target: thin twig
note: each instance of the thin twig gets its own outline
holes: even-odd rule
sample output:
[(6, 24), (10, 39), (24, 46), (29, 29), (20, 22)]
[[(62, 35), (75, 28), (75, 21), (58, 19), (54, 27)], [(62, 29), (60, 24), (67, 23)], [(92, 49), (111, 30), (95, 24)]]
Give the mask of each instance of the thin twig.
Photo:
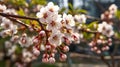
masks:
[(3, 13), (0, 12), (1, 17), (2, 16), (11, 17), (23, 19), (35, 20), (38, 21), (39, 19), (38, 18), (34, 18), (25, 16), (14, 15)]

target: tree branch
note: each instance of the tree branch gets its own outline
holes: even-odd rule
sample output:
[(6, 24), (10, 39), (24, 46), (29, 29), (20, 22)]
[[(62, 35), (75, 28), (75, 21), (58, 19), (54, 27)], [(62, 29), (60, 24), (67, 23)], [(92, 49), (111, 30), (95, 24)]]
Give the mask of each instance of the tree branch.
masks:
[(0, 15), (6, 17), (11, 17), (23, 19), (35, 20), (38, 21), (39, 19), (38, 18), (34, 18), (25, 16), (14, 15), (3, 13), (0, 12)]

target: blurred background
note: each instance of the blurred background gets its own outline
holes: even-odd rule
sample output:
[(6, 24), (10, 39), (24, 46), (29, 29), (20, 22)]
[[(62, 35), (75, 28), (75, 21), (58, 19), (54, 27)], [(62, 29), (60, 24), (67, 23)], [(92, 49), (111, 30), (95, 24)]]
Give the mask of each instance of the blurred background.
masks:
[[(87, 12), (87, 15), (94, 16), (92, 17), (100, 18), (100, 16), (104, 11), (108, 9), (108, 8), (111, 4), (115, 4), (119, 7), (117, 8), (120, 9), (120, 0), (0, 0), (0, 3), (4, 3), (5, 4), (10, 8), (16, 8), (14, 9), (18, 10), (20, 16), (21, 15), (31, 16), (35, 17), (35, 13), (39, 11), (39, 8), (43, 6), (44, 5), (45, 5), (49, 2), (53, 2), (58, 5), (59, 5), (60, 9), (64, 11), (61, 12), (67, 12), (72, 8), (68, 5), (71, 4), (74, 10), (75, 9), (82, 9), (82, 12), (85, 13)], [(32, 62), (31, 61), (32, 67), (107, 67), (107, 65), (102, 61), (101, 60), (99, 56), (95, 53), (91, 51), (89, 46), (87, 45), (89, 41), (89, 40), (87, 41), (83, 39), (80, 43), (81, 44), (73, 44), (69, 46), (70, 48), (70, 52), (67, 53), (68, 58), (67, 61), (63, 62), (61, 62), (57, 59), (57, 62), (54, 64), (47, 64), (41, 63), (41, 56), (36, 60)], [(3, 59), (6, 59), (8, 60), (10, 57), (7, 56), (6, 58), (5, 53), (4, 51), (6, 50), (3, 45), (5, 41), (1, 37), (0, 39), (0, 67), (14, 67), (14, 65), (12, 65), (12, 61), (9, 63), (11, 63), (10, 66), (5, 64), (7, 64), (10, 62), (5, 62), (7, 61)], [(106, 58), (107, 58), (110, 63), (112, 61), (109, 61), (109, 54), (113, 52), (113, 50), (117, 50), (116, 54), (114, 55), (119, 56), (120, 54), (120, 41), (118, 40), (115, 40), (113, 44), (117, 45), (117, 47), (113, 45), (113, 46), (110, 47), (110, 50), (103, 53)], [(120, 64), (120, 58), (119, 58), (115, 60), (116, 64), (117, 65), (120, 65), (119, 62)], [(87, 22), (88, 23), (94, 20), (88, 19)], [(120, 28), (120, 27), (115, 28), (118, 29)], [(119, 22), (118, 25), (120, 24)], [(117, 41), (117, 43), (115, 42)], [(57, 56), (55, 57), (57, 58)], [(119, 67), (120, 67), (120, 66), (118, 66)]]

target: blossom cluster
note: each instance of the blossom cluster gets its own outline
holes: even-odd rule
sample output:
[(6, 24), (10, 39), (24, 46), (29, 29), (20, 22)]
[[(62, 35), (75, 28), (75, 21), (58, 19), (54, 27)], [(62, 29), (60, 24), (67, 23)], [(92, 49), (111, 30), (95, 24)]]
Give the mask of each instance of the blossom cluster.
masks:
[[(60, 53), (59, 56), (60, 61), (65, 61), (67, 58), (66, 52), (70, 51), (69, 50), (69, 47), (70, 43), (74, 42), (75, 43), (79, 43), (80, 41), (81, 36), (80, 35), (77, 30), (76, 32), (75, 29), (75, 19), (80, 23), (85, 23), (85, 19), (86, 20), (84, 15), (72, 16), (71, 14), (67, 14), (65, 13), (62, 15), (59, 14), (59, 7), (51, 2), (47, 4), (47, 6), (41, 8), (39, 12), (35, 15), (39, 18), (40, 26), (41, 29), (38, 31), (37, 35), (29, 36), (26, 33), (22, 28), (23, 32), (20, 34), (18, 30), (20, 30), (21, 26), (21, 25), (18, 24), (11, 21), (12, 20), (8, 19), (12, 17), (2, 17), (1, 15), (2, 23), (0, 23), (2, 31), (0, 31), (0, 36), (4, 38), (8, 36), (11, 36), (10, 41), (6, 41), (5, 43), (7, 50), (7, 55), (14, 59), (19, 58), (17, 56), (16, 49), (17, 51), (20, 47), (22, 48), (20, 57), (22, 57), (21, 62), (27, 63), (30, 62), (35, 59), (39, 56), (41, 51), (43, 51), (43, 57), (41, 61), (47, 63), (53, 63), (57, 60), (55, 60), (55, 55), (58, 51)], [(16, 11), (13, 9), (6, 9), (8, 8), (4, 5), (0, 5), (0, 11), (3, 13), (11, 15), (17, 15)], [(19, 46), (17, 45), (18, 43), (19, 45)], [(32, 27), (31, 25), (30, 27)], [(79, 20), (80, 19), (82, 20)], [(18, 64), (19, 66), (19, 63)]]
[(74, 17), (72, 15), (64, 13), (63, 15), (58, 14), (59, 7), (56, 5), (55, 5), (51, 2), (49, 3), (48, 3), (46, 7), (42, 7), (38, 13), (36, 15), (39, 19), (40, 22), (44, 25), (44, 29), (39, 32), (39, 35), (36, 36), (34, 40), (34, 42), (37, 47), (37, 49), (41, 49), (39, 47), (40, 44), (41, 46), (43, 42), (44, 44), (44, 45), (46, 53), (42, 55), (44, 56), (43, 57), (42, 61), (44, 62), (48, 62), (53, 63), (55, 62), (54, 56), (57, 50), (58, 50), (59, 53), (60, 51), (60, 59), (61, 61), (65, 61), (67, 57), (65, 53), (69, 51), (69, 49), (68, 45), (74, 41), (79, 41), (80, 37), (80, 35), (75, 32), (74, 29), (75, 24)]
[[(88, 27), (84, 25), (86, 23), (87, 17), (85, 14), (81, 14), (72, 16), (71, 14), (65, 14), (67, 13), (59, 14), (59, 12), (60, 8), (56, 5), (55, 5), (51, 2), (49, 2), (46, 6), (42, 7), (41, 8), (36, 14), (37, 18), (38, 18), (37, 22), (39, 23), (39, 28), (36, 32), (34, 24), (33, 26), (29, 25), (32, 31), (34, 30), (35, 31), (35, 35), (29, 36), (26, 31), (22, 29), (22, 33), (18, 31), (21, 26), (11, 21), (12, 20), (8, 19), (13, 17), (4, 17), (0, 16), (1, 21), (0, 26), (2, 30), (1, 32), (0, 30), (0, 36), (4, 38), (7, 36), (11, 36), (10, 41), (6, 41), (5, 44), (6, 49), (7, 47), (7, 54), (9, 57), (10, 55), (12, 59), (19, 58), (17, 57), (16, 56), (17, 52), (15, 51), (19, 48), (23, 48), (19, 57), (22, 58), (21, 61), (21, 62), (26, 63), (28, 63), (35, 59), (42, 54), (42, 59), (41, 61), (45, 63), (55, 63), (56, 59), (55, 58), (56, 53), (59, 53), (59, 60), (61, 61), (65, 61), (67, 58), (66, 52), (70, 51), (69, 50), (69, 45), (72, 43), (80, 43), (80, 39), (83, 38), (83, 35), (81, 31), (80, 30), (87, 32), (91, 32), (91, 30), (86, 28)], [(102, 14), (101, 13), (101, 18), (102, 22), (97, 25), (95, 25), (96, 31), (91, 33), (95, 34), (95, 38), (92, 39), (94, 40), (90, 42), (89, 45), (91, 48), (91, 50), (99, 54), (103, 51), (109, 50), (109, 46), (113, 45), (112, 44), (112, 40), (111, 38), (114, 34), (113, 28), (112, 24), (113, 24), (112, 20), (114, 17), (117, 10), (117, 8), (115, 4), (114, 4), (110, 6), (109, 9)], [(17, 15), (16, 11), (13, 9), (6, 9), (8, 8), (4, 5), (0, 5), (0, 12), (11, 15)], [(18, 66), (20, 66), (23, 64), (17, 63)], [(19, 46), (17, 45), (18, 43), (19, 45)], [(77, 25), (78, 23), (78, 27)], [(34, 33), (33, 31), (32, 33)], [(23, 65), (24, 67), (24, 64)]]
[[(113, 45), (112, 44), (112, 39), (109, 37), (112, 37), (114, 34), (113, 25), (112, 27), (113, 23), (113, 20), (112, 20), (115, 16), (116, 11), (117, 13), (117, 6), (114, 4), (112, 4), (107, 11), (105, 11), (102, 15), (101, 13), (101, 17), (102, 23), (99, 23), (98, 26), (97, 31), (99, 34), (103, 34), (97, 38), (99, 39), (90, 42), (89, 45), (90, 47), (91, 45), (91, 50), (99, 54), (103, 51), (109, 50), (109, 46)], [(107, 37), (105, 37), (101, 36), (103, 35)]]
[[(0, 17), (1, 18), (1, 22), (0, 25), (3, 30), (4, 28), (4, 30), (0, 32), (0, 36), (4, 38), (5, 37), (9, 35), (10, 36), (11, 36), (17, 33), (17, 25), (16, 25), (11, 21), (5, 17)], [(10, 14), (17, 15), (17, 14), (14, 9), (6, 9), (8, 8), (4, 5), (0, 5), (0, 12), (7, 13), (5, 14)]]

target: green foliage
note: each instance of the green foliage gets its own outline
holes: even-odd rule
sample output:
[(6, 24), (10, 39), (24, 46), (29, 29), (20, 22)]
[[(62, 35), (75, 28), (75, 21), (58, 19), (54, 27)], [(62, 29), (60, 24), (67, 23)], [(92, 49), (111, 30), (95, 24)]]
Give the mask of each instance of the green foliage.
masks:
[(82, 14), (87, 14), (89, 12), (85, 11), (87, 10), (76, 8), (75, 9), (71, 3), (68, 4), (69, 7), (68, 14), (76, 15), (77, 14), (84, 13)]
[(117, 18), (120, 18), (120, 10), (117, 10), (116, 14), (115, 14)]
[(39, 4), (44, 5), (48, 2), (45, 0), (31, 0), (31, 4)]
[(23, 16), (25, 16), (25, 13), (23, 9), (21, 8), (19, 8), (18, 12), (17, 10), (18, 15)]
[(87, 40), (89, 40), (93, 38), (94, 34), (85, 32), (83, 32), (83, 37)]
[(86, 26), (89, 28), (89, 29), (95, 31), (93, 30), (97, 30), (98, 25), (98, 21), (93, 21), (95, 22), (92, 22)]
[(14, 44), (17, 45), (16, 52), (16, 54), (21, 54), (22, 52), (22, 48), (23, 50), (22, 46), (21, 48), (19, 44)]
[(25, 1), (27, 0), (6, 0), (7, 3), (9, 3), (19, 6), (28, 6), (27, 2)]
[(5, 61), (0, 61), (0, 67), (5, 67)]
[(120, 39), (120, 32), (115, 31), (117, 32), (115, 32), (115, 37)]

